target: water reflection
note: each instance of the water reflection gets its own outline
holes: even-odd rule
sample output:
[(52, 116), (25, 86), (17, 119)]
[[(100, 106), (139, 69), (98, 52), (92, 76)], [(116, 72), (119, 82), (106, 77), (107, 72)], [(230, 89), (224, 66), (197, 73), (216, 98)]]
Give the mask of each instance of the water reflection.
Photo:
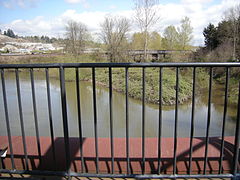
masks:
[[(50, 136), (49, 119), (48, 114), (46, 81), (44, 72), (35, 72), (35, 81), (37, 108), (40, 136)], [(91, 82), (80, 82), (81, 114), (81, 118), (84, 137), (94, 137), (93, 120), (93, 105), (92, 86)], [(26, 136), (35, 136), (35, 131), (32, 103), (30, 78), (30, 74), (26, 72), (20, 72), (20, 81), (24, 123)], [(19, 115), (17, 100), (15, 76), (14, 72), (6, 72), (5, 74), (7, 97), (12, 135), (21, 135)], [(96, 91), (97, 103), (97, 111), (98, 131), (99, 137), (109, 137), (110, 133), (109, 112), (109, 94), (108, 89), (99, 86)], [(212, 105), (211, 103), (212, 112), (210, 128), (210, 136), (219, 136), (221, 133), (223, 110), (224, 92), (220, 86), (213, 90)], [(125, 111), (125, 95), (119, 93), (113, 92), (113, 117), (114, 137), (125, 137), (126, 132)], [(70, 136), (78, 137), (77, 101), (76, 98), (76, 89), (75, 82), (66, 82), (67, 105), (69, 130)], [(52, 110), (54, 125), (54, 132), (55, 136), (63, 136), (62, 118), (59, 82), (58, 78), (50, 80)], [(195, 126), (195, 137), (204, 136), (206, 132), (207, 116), (207, 91), (196, 95)], [(130, 137), (140, 137), (141, 133), (142, 109), (141, 102), (130, 98), (129, 101), (129, 115)], [(188, 137), (190, 133), (191, 101), (179, 106), (178, 136), (182, 137)], [(158, 133), (158, 105), (146, 104), (146, 137), (156, 137)], [(174, 117), (175, 113), (174, 106), (163, 106), (163, 121), (162, 132), (164, 137), (172, 137), (174, 129)], [(229, 106), (226, 127), (226, 135), (234, 135), (235, 127), (236, 107)], [(0, 135), (7, 135), (6, 128), (2, 92), (2, 87), (0, 84), (0, 116), (1, 120)]]

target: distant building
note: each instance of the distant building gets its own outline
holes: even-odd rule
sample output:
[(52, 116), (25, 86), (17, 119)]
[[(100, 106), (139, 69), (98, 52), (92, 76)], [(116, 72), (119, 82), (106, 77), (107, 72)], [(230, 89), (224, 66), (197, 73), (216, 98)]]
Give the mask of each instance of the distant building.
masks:
[(53, 44), (35, 43), (17, 42), (7, 42), (3, 43), (4, 47), (0, 49), (2, 50), (0, 51), (8, 51), (10, 53), (17, 53), (26, 54), (30, 54), (34, 51), (40, 51), (44, 52), (56, 50), (63, 50), (63, 47), (53, 46)]

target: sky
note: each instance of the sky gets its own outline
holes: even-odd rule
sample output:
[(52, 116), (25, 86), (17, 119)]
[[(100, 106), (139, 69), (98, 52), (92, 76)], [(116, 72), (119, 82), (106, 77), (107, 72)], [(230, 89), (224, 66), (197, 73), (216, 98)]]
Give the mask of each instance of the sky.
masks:
[[(133, 19), (134, 14), (134, 0), (53, 0), (0, 0), (0, 29), (3, 31), (9, 28), (13, 30), (16, 34), (21, 36), (32, 35), (46, 35), (52, 37), (64, 37), (66, 24), (69, 20), (73, 20), (84, 23), (88, 28), (88, 29), (97, 41), (97, 35), (100, 30), (100, 25), (103, 21), (105, 16), (112, 15), (123, 16), (130, 19), (132, 25), (130, 34), (131, 33), (140, 31)], [(158, 10), (159, 20), (151, 30), (159, 32), (162, 36), (164, 30), (167, 26), (172, 25), (179, 27), (181, 19), (187, 16), (190, 18), (193, 29), (193, 35), (194, 37), (191, 43), (196, 46), (200, 45), (204, 45), (204, 38), (202, 34), (204, 28), (210, 23), (217, 25), (224, 17), (224, 12), (228, 9), (240, 3), (240, 0), (159, 0)]]

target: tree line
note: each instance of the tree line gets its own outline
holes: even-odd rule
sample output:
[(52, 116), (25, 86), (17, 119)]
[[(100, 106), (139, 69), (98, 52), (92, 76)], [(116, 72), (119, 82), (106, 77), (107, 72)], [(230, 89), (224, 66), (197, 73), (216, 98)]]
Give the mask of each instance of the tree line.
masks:
[(223, 20), (219, 22), (216, 26), (214, 24), (210, 23), (209, 23), (207, 27), (204, 28), (203, 33), (205, 41), (205, 46), (199, 50), (198, 54), (199, 56), (199, 60), (206, 61), (218, 59), (216, 60), (220, 61), (218, 60), (225, 61), (236, 61), (240, 59), (240, 4), (236, 6), (227, 10), (224, 14), (224, 16)]
[[(110, 62), (116, 62), (123, 61), (126, 57), (128, 50), (144, 50), (144, 60), (148, 61), (147, 52), (148, 49), (155, 50), (165, 49), (170, 50), (187, 50), (191, 48), (190, 44), (193, 37), (192, 33), (193, 31), (189, 17), (184, 17), (181, 21), (180, 27), (176, 27), (172, 25), (166, 27), (162, 36), (156, 30), (152, 30), (156, 24), (159, 24), (160, 18), (157, 13), (158, 9), (158, 0), (135, 0), (134, 15), (133, 19), (128, 19), (124, 17), (118, 16), (107, 15), (104, 20), (100, 25), (100, 30), (99, 37), (103, 43), (104, 49), (108, 52)], [(86, 46), (91, 38), (87, 26), (80, 22), (69, 21), (66, 26), (66, 46), (69, 52), (76, 54), (80, 54)], [(139, 32), (136, 32), (130, 35), (132, 21), (133, 23), (134, 21), (138, 28)]]
[[(47, 36), (31, 36), (21, 37), (21, 38), (34, 42), (52, 43), (57, 42), (65, 43), (66, 51), (72, 54), (82, 54), (87, 47), (100, 47), (108, 52), (109, 60), (112, 62), (117, 62), (124, 61), (127, 57), (128, 50), (144, 50), (144, 61), (148, 60), (147, 50), (186, 50), (191, 49), (191, 41), (193, 38), (192, 34), (193, 30), (190, 19), (187, 17), (183, 17), (179, 27), (171, 25), (165, 28), (164, 33), (161, 35), (155, 27), (155, 26), (160, 24), (160, 17), (157, 12), (159, 11), (159, 4), (158, 0), (134, 0), (134, 16), (130, 19), (120, 16), (113, 16), (108, 14), (100, 25), (100, 31), (97, 35), (100, 40), (100, 43), (96, 43), (87, 26), (79, 21), (77, 22), (72, 20), (67, 22), (65, 27), (66, 33), (63, 39), (50, 38)], [(4, 34), (13, 38), (18, 38), (10, 28)], [(139, 28), (132, 32), (133, 28), (132, 24), (134, 24)]]
[[(8, 29), (5, 31), (3, 31), (3, 35), (13, 38), (18, 38), (18, 36), (14, 33), (12, 29)], [(2, 30), (0, 28), (0, 34), (2, 34)]]

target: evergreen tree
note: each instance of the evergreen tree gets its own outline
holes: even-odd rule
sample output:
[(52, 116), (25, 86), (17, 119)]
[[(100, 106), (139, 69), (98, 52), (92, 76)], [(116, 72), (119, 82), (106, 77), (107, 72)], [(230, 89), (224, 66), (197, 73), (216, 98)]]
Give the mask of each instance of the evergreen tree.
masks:
[(12, 38), (16, 38), (16, 36), (13, 31), (14, 30), (8, 29), (6, 33), (6, 35)]
[(217, 29), (214, 25), (210, 23), (206, 28), (205, 27), (203, 33), (205, 40), (205, 45), (207, 49), (211, 50), (215, 49), (218, 45), (219, 43), (217, 37)]

